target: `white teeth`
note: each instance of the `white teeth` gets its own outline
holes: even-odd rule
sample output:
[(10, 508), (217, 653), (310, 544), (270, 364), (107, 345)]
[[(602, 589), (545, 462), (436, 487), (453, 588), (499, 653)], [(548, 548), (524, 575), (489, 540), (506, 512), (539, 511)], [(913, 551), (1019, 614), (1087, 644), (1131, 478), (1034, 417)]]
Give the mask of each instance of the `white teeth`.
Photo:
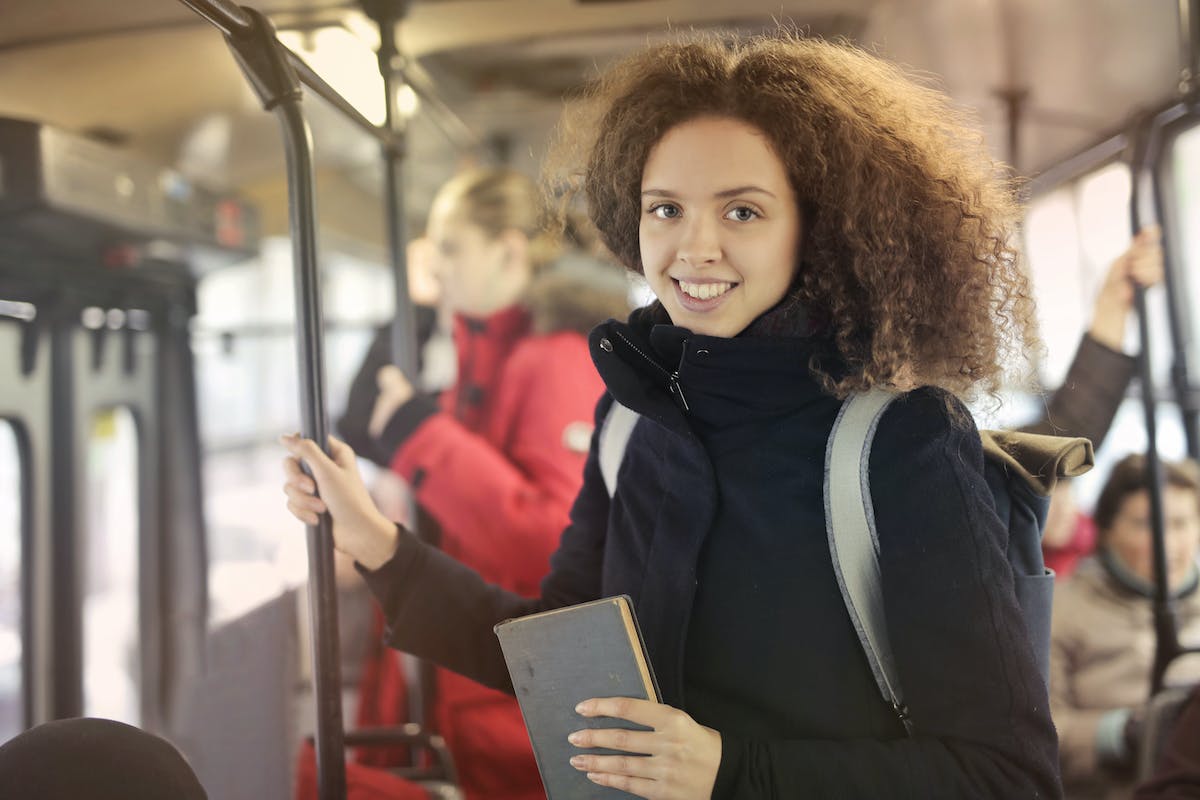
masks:
[(728, 282), (712, 283), (693, 283), (680, 280), (679, 285), (682, 291), (686, 294), (696, 299), (705, 300), (716, 298), (724, 294), (732, 288), (733, 284)]

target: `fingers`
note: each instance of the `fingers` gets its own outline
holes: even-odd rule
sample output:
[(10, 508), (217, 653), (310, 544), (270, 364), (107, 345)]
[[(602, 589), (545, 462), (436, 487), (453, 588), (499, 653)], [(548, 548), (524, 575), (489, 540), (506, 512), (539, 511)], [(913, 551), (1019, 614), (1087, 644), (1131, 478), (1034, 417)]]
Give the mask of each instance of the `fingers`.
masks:
[(297, 434), (288, 434), (280, 437), (279, 441), (292, 456), (305, 464), (319, 483), (324, 480), (337, 465), (311, 439), (303, 438)]
[(378, 370), (376, 374), (377, 386), (381, 392), (386, 392), (392, 389), (402, 387), (409, 382), (402, 371), (397, 367), (393, 365), (385, 365)]
[(1163, 253), (1161, 243), (1161, 229), (1156, 225), (1148, 225), (1140, 230), (1135, 237), (1133, 243), (1124, 256), (1126, 277), (1143, 287), (1151, 287), (1163, 280)]
[(578, 770), (588, 773), (587, 777), (595, 783), (621, 789), (646, 796), (631, 787), (638, 781), (651, 783), (660, 779), (654, 768), (655, 759), (637, 756), (591, 756), (581, 755), (573, 757), (570, 761), (571, 765)]
[(653, 728), (660, 728), (670, 721), (679, 711), (663, 704), (650, 701), (624, 697), (611, 697), (609, 698), (595, 698), (583, 701), (576, 706), (575, 711), (585, 717), (609, 717), (623, 719)]
[[(319, 524), (319, 512), (303, 506), (291, 500), (286, 504), (288, 510), (294, 517), (308, 525), (315, 526)], [(319, 502), (319, 498), (313, 498)]]
[(600, 747), (632, 753), (646, 755), (654, 753), (655, 740), (653, 731), (640, 731), (616, 728), (618, 729), (586, 729), (574, 732), (568, 736), (568, 741), (575, 746), (583, 748), (596, 748)]
[(356, 455), (353, 449), (347, 444), (333, 435), (327, 436), (328, 447), (328, 451), (335, 464), (344, 469), (351, 468), (357, 468)]
[(1152, 243), (1157, 243), (1161, 238), (1161, 227), (1156, 224), (1149, 224), (1142, 227), (1137, 233), (1135, 237), (1135, 244)]

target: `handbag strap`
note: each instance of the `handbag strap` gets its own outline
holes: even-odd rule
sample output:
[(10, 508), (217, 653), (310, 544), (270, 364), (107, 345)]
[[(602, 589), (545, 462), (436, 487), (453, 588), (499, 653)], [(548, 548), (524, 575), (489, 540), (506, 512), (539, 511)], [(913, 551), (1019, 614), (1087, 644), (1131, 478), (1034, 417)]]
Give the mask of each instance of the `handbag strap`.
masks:
[(825, 517), (832, 564), (844, 602), (881, 694), (890, 705), (910, 736), (914, 730), (905, 704), (887, 631), (878, 558), (879, 549), (869, 483), (869, 456), (876, 429), (884, 411), (898, 395), (879, 389), (853, 394), (842, 405), (827, 442), (824, 478)]

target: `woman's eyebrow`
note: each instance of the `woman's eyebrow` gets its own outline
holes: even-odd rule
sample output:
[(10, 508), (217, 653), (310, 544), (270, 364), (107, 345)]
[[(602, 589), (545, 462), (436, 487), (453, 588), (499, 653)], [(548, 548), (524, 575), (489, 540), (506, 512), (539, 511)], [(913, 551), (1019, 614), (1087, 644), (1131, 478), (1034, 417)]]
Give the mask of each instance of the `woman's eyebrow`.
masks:
[(717, 198), (726, 198), (749, 193), (760, 193), (775, 198), (775, 194), (763, 188), (752, 185), (746, 185), (732, 188), (720, 191), (713, 195)]
[[(722, 199), (749, 193), (760, 193), (775, 198), (775, 194), (763, 188), (752, 185), (746, 185), (723, 190), (714, 193), (713, 197)], [(642, 191), (642, 196), (657, 196), (676, 199), (680, 196), (668, 189), (647, 189)]]

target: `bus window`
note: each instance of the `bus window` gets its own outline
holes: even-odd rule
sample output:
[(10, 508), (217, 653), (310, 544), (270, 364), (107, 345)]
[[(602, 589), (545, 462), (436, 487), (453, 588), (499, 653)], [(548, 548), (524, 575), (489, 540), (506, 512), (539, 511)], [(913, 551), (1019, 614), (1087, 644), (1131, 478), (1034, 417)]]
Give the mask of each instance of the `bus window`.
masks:
[(22, 602), (21, 564), (22, 560), (22, 514), (28, 512), (22, 508), (21, 466), (15, 434), (10, 424), (0, 419), (0, 741), (5, 741), (23, 730), (22, 641), (21, 636)]
[[(208, 530), (210, 623), (214, 625), (245, 613), (307, 577), (307, 559), (303, 531), (277, 501), (279, 461), (282, 455), (277, 436), (301, 428), (296, 355), (291, 244), (286, 238), (264, 239), (261, 257), (207, 274), (198, 287), (198, 312), (193, 333), (206, 494), (205, 516)], [(328, 247), (321, 258), (324, 295), (326, 392), (330, 421), (340, 414), (352, 379), (378, 325), (391, 318), (394, 298), (391, 274), (386, 266)]]
[(214, 625), (247, 612), (283, 591), (288, 585), (302, 582), (306, 574), (305, 539), (274, 499), (280, 454), (277, 438), (281, 432), (299, 430), (300, 422), (296, 352), (294, 343), (292, 266), (290, 245), (287, 239), (265, 239), (260, 257), (206, 275), (197, 287), (198, 311), (193, 334), (204, 476), (208, 555), (209, 622)]
[(1084, 279), (1073, 193), (1068, 189), (1059, 189), (1030, 203), (1025, 225), (1025, 249), (1038, 310), (1039, 333), (1046, 344), (1038, 375), (1045, 386), (1054, 387), (1064, 378), (1073, 354), (1073, 347), (1087, 324), (1087, 306), (1083, 289)]
[(91, 418), (86, 458), (87, 464), (84, 518), (83, 585), (83, 662), (85, 715), (104, 717), (136, 725), (140, 720), (138, 678), (139, 546), (137, 432), (135, 421), (127, 408), (100, 411)]

